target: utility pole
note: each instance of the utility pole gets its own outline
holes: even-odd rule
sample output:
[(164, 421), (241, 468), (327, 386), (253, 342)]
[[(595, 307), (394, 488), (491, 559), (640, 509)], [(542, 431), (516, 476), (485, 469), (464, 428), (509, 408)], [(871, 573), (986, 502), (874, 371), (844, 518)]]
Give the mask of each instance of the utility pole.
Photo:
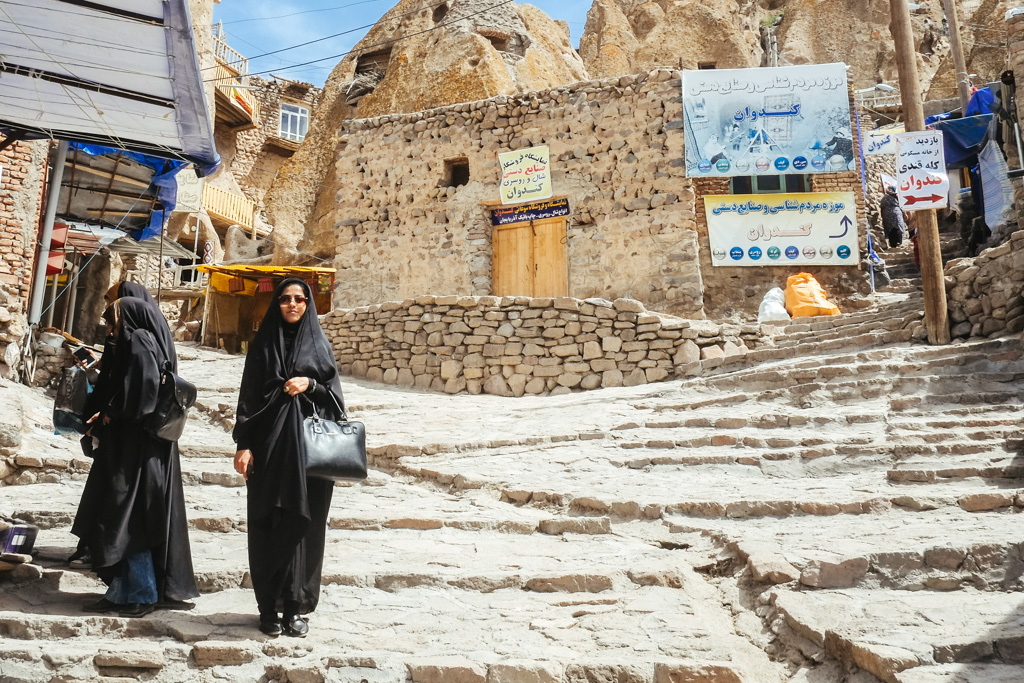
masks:
[[(949, 344), (950, 336), (946, 296), (936, 213), (931, 209), (912, 212), (912, 221), (917, 231), (919, 247), (925, 309), (925, 322), (929, 343), (934, 345)], [(890, 28), (894, 42), (906, 132), (925, 130), (921, 91), (911, 25), (909, 6), (906, 0), (890, 0), (891, 18)]]
[(947, 21), (952, 59), (954, 66), (955, 74), (961, 105), (961, 113), (966, 116), (966, 111), (970, 98), (970, 88), (968, 82), (968, 77), (961, 39), (957, 14), (954, 0), (943, 0), (943, 8)]

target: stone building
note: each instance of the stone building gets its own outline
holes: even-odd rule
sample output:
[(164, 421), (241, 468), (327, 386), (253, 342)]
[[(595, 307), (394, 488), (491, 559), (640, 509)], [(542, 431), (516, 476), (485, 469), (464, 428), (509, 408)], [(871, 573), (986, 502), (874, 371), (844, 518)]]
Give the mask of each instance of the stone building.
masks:
[[(732, 194), (729, 179), (693, 179), (685, 177), (680, 82), (676, 71), (662, 70), (409, 113), (343, 121), (337, 133), (333, 206), (309, 226), (309, 238), (322, 247), (334, 244), (337, 279), (335, 305), (343, 308), (411, 298), (425, 294), (561, 296), (636, 299), (652, 310), (693, 318), (755, 312), (762, 294), (796, 271), (785, 267), (744, 268), (712, 266), (702, 196)], [(498, 206), (499, 152), (540, 145), (549, 146), (555, 200), (566, 199), (570, 208), (553, 240), (541, 236), (534, 221), (533, 231), (509, 241), (492, 227), (490, 211)], [(568, 275), (560, 291), (503, 291), (495, 275), (510, 250), (561, 252), (551, 263), (535, 263), (537, 283), (545, 279), (543, 268), (564, 268)], [(858, 267), (807, 268), (839, 300), (868, 286)], [(865, 223), (858, 173), (848, 171), (806, 176), (809, 191), (848, 191), (856, 195), (858, 226)]]

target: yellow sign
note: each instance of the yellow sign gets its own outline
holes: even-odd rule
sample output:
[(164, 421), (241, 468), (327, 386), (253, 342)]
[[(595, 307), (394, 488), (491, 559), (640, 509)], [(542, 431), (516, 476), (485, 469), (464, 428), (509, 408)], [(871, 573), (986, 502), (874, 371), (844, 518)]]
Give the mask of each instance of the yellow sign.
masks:
[(498, 154), (501, 173), (499, 187), (501, 204), (509, 204), (547, 199), (553, 195), (549, 158), (549, 149), (546, 145)]

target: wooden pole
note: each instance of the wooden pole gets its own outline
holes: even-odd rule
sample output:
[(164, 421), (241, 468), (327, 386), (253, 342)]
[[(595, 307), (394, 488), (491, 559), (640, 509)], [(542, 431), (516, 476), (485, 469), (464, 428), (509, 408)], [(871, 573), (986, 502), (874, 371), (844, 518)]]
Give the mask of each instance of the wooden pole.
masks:
[[(947, 304), (936, 213), (933, 209), (912, 212), (912, 222), (917, 231), (925, 310), (925, 322), (929, 343), (934, 345), (949, 344), (950, 338)], [(920, 84), (909, 9), (907, 0), (890, 0), (891, 18), (890, 30), (893, 36), (906, 132), (925, 130)]]
[(968, 83), (968, 78), (959, 27), (959, 23), (954, 0), (943, 0), (943, 8), (948, 27), (951, 53), (961, 105), (961, 111), (965, 116), (970, 97), (970, 87)]

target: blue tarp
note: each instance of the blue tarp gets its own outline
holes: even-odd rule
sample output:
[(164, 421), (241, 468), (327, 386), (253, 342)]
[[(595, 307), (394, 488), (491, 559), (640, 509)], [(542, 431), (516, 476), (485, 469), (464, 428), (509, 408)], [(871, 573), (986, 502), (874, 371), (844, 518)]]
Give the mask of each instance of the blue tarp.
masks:
[(964, 115), (970, 117), (982, 114), (988, 114), (992, 113), (992, 106), (994, 102), (994, 95), (989, 87), (977, 89), (970, 99)]
[(977, 154), (981, 151), (990, 124), (993, 118), (993, 114), (985, 114), (977, 116), (934, 122), (933, 129), (943, 132), (943, 143), (946, 168), (966, 168), (977, 164)]
[(157, 198), (163, 206), (163, 210), (154, 210), (151, 215), (149, 224), (140, 231), (133, 232), (132, 236), (139, 242), (161, 234), (165, 217), (169, 215), (176, 205), (177, 186), (175, 177), (176, 173), (189, 164), (183, 161), (168, 159), (99, 145), (79, 143), (70, 143), (69, 147), (93, 156), (122, 156), (154, 170), (155, 173), (150, 182), (157, 190)]

